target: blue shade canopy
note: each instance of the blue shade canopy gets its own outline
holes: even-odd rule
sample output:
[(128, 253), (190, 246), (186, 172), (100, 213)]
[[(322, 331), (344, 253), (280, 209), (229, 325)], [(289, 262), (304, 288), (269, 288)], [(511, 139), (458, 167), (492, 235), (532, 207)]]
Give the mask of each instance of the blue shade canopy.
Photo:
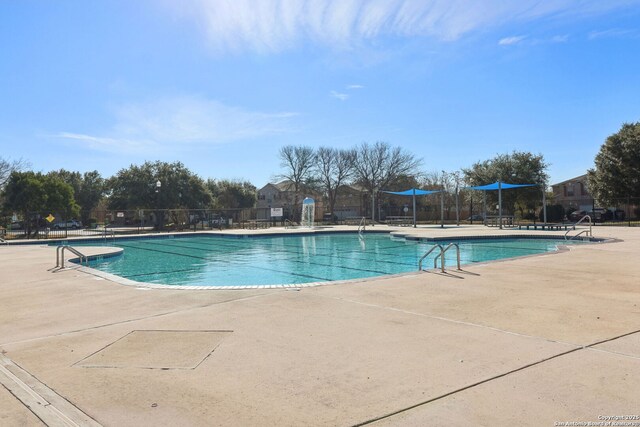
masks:
[(440, 192), (440, 190), (433, 191), (418, 189), (413, 188), (415, 189), (410, 189), (403, 191), (398, 192), (390, 191), (385, 191), (383, 190), (382, 192), (390, 194), (406, 196), (412, 196), (427, 195)]
[(412, 196), (413, 202), (413, 226), (416, 227), (416, 196), (430, 195), (431, 194), (441, 192), (439, 189), (434, 191), (412, 188), (407, 190), (398, 192), (381, 190), (382, 192), (395, 195), (408, 196)]
[(484, 191), (496, 190), (501, 189), (507, 189), (525, 187), (535, 186), (538, 184), (512, 184), (496, 182), (494, 183), (480, 186), (470, 187), (465, 187), (468, 189)]

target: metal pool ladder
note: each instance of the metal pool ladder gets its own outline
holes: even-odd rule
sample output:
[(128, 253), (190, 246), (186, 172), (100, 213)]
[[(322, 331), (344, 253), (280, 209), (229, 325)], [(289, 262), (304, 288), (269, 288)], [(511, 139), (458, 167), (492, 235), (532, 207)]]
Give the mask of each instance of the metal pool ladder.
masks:
[[(462, 270), (461, 268), (460, 255), (460, 249), (458, 244), (456, 243), (450, 243), (447, 247), (442, 250), (439, 257), (441, 260), (441, 271), (445, 273), (445, 253), (450, 249), (455, 246), (456, 250), (457, 260), (457, 270)], [(434, 260), (434, 268), (437, 268), (437, 264), (438, 258), (437, 256)]]
[(437, 249), (441, 249), (434, 259), (434, 268), (437, 268), (438, 257), (441, 259), (441, 264), (440, 268), (443, 273), (445, 272), (445, 253), (451, 248), (455, 246), (457, 255), (457, 269), (461, 271), (460, 255), (460, 251), (458, 243), (451, 243), (444, 249), (441, 244), (436, 244), (429, 249), (419, 260), (419, 271), (422, 271), (422, 265), (425, 258), (432, 252)]
[[(424, 259), (432, 252), (436, 249), (440, 248), (440, 253), (436, 256), (436, 260), (441, 253), (442, 255), (443, 249), (442, 245), (438, 244), (436, 244), (430, 248), (420, 259), (418, 264), (419, 270), (420, 271), (422, 271), (422, 264)], [(443, 264), (442, 270), (444, 273), (444, 266)]]
[(64, 245), (56, 247), (56, 268), (60, 267), (61, 268), (65, 268), (64, 263), (64, 250), (68, 250), (80, 258), (80, 265), (84, 264), (83, 263), (83, 258), (87, 267), (89, 264), (88, 257), (76, 249), (68, 245)]
[(366, 217), (362, 217), (362, 218), (358, 226), (358, 231), (359, 237), (363, 237), (363, 233), (366, 229)]
[(589, 228), (587, 231), (586, 229), (579, 232), (575, 235), (568, 239), (567, 238), (568, 233), (572, 230), (571, 229), (566, 231), (564, 235), (564, 239), (567, 240), (572, 240), (582, 234), (585, 234), (586, 236), (593, 237), (592, 230), (592, 226), (593, 224), (590, 215), (586, 215), (583, 217), (577, 222), (572, 226), (575, 231), (575, 227), (581, 223), (586, 219), (588, 219), (589, 223)]

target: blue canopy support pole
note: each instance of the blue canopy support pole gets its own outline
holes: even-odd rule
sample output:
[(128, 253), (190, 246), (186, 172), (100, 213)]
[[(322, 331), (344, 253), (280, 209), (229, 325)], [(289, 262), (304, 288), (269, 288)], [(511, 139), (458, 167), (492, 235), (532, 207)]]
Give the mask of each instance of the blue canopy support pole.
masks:
[(414, 187), (413, 192), (413, 225), (415, 229), (416, 227), (416, 192)]
[(498, 193), (499, 199), (498, 197), (499, 209), (499, 228), (502, 229), (502, 199), (501, 194), (502, 184), (499, 180), (498, 183)]
[(486, 221), (486, 211), (487, 213), (486, 204), (486, 195), (487, 195), (486, 191), (483, 191), (483, 225), (487, 226)]

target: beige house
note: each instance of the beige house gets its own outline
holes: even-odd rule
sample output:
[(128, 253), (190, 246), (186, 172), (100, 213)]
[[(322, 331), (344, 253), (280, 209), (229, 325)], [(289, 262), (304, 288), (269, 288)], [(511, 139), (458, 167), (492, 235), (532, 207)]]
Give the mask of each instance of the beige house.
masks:
[[(256, 215), (258, 219), (272, 219), (272, 209), (282, 209), (283, 219), (288, 219), (293, 218), (295, 207), (296, 197), (293, 182), (286, 180), (276, 183), (269, 183), (258, 190), (256, 207), (257, 211)], [(299, 191), (297, 199), (298, 209), (300, 209), (301, 204), (305, 197), (309, 197), (313, 198), (315, 202), (316, 220), (321, 220), (324, 207), (322, 201), (322, 197), (314, 192), (306, 191)]]
[(555, 202), (561, 205), (566, 209), (572, 208), (576, 210), (592, 211), (595, 203), (591, 194), (589, 193), (587, 183), (587, 176), (586, 174), (552, 185), (552, 189), (554, 194)]
[[(257, 209), (257, 219), (271, 219), (271, 209), (276, 209), (281, 208), (283, 213), (283, 218), (293, 218), (293, 206), (295, 199), (295, 195), (292, 182), (287, 180), (276, 183), (269, 183), (258, 190), (256, 207)], [(332, 212), (331, 218), (336, 218), (341, 221), (349, 218), (360, 217), (364, 215), (367, 207), (367, 196), (362, 189), (355, 186), (345, 185), (340, 187), (334, 208), (335, 212)], [(301, 204), (305, 197), (310, 197), (314, 199), (315, 203), (315, 211), (316, 221), (321, 221), (325, 216), (329, 214), (325, 198), (319, 193), (312, 191), (303, 191), (298, 194), (297, 202), (299, 210)]]
[(370, 210), (370, 203), (368, 204), (369, 197), (365, 190), (355, 185), (342, 185), (339, 189), (334, 208), (333, 217), (337, 218), (340, 222), (346, 219), (365, 216), (368, 206)]

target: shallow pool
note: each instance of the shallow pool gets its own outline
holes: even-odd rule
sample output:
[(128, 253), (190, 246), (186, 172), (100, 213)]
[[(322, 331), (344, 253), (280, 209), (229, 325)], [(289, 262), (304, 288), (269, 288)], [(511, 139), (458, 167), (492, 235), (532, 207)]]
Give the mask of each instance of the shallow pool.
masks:
[[(353, 233), (343, 234), (319, 234), (236, 238), (205, 235), (120, 240), (111, 244), (125, 249), (122, 256), (92, 262), (91, 267), (138, 282), (181, 286), (239, 286), (297, 284), (355, 279), (417, 271), (419, 258), (435, 243), (394, 237), (387, 234), (366, 234), (364, 239)], [(471, 240), (456, 240), (460, 247), (462, 264), (467, 264), (543, 253), (557, 250), (559, 245), (568, 244), (563, 240), (535, 239), (475, 239)], [(455, 250), (447, 252), (446, 265), (455, 266)], [(435, 255), (438, 251), (434, 251), (424, 262), (424, 269), (432, 268)], [(449, 242), (438, 241), (444, 246)]]

